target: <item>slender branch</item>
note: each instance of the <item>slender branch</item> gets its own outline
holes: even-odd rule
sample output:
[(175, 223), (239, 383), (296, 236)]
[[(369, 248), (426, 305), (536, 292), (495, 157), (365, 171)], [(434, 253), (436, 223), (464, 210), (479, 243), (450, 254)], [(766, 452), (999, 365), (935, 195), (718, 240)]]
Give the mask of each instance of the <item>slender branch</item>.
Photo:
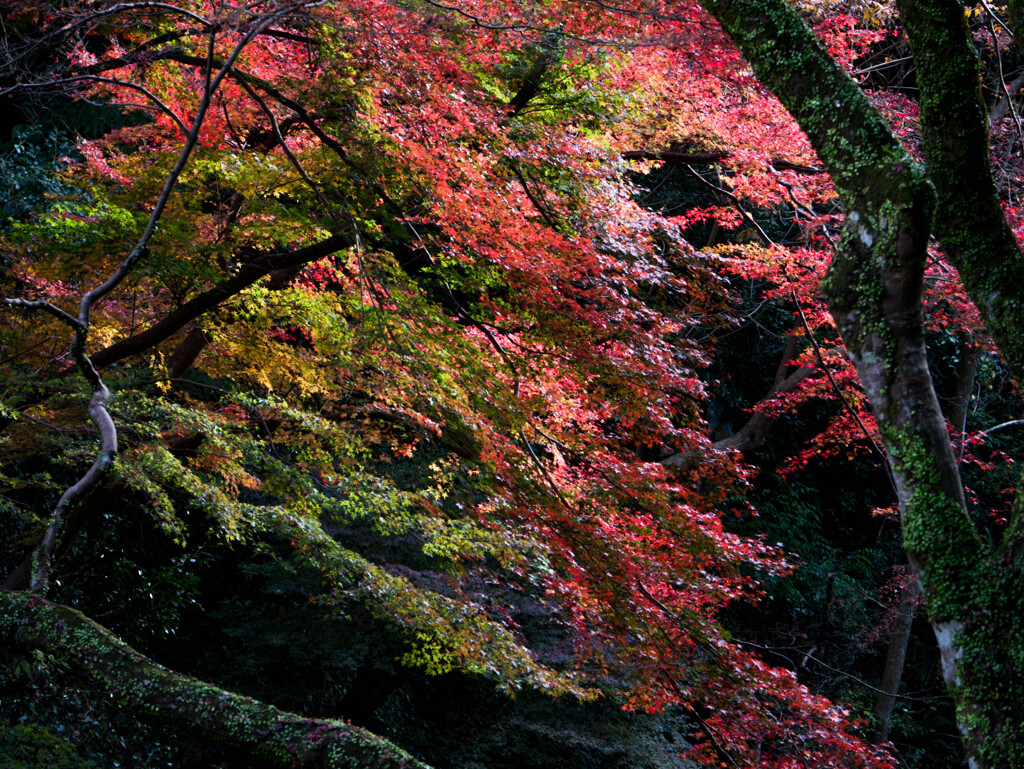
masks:
[(534, 207), (540, 214), (546, 223), (553, 229), (558, 229), (558, 225), (553, 216), (534, 194), (530, 188), (525, 177), (515, 162), (509, 162), (509, 166), (519, 182), (526, 195)]
[(107, 408), (111, 395), (86, 350), (92, 310), (98, 301), (115, 289), (148, 252), (150, 242), (173, 190), (196, 144), (214, 92), (244, 48), (258, 31), (275, 22), (284, 12), (280, 11), (263, 18), (242, 37), (215, 76), (211, 76), (212, 69), (214, 32), (211, 33), (204, 94), (176, 163), (166, 178), (159, 198), (152, 211), (142, 236), (127, 257), (108, 279), (81, 297), (77, 319), (49, 302), (39, 300), (3, 299), (5, 305), (47, 312), (73, 328), (75, 333), (71, 346), (71, 353), (79, 369), (92, 388), (93, 394), (88, 410), (89, 416), (99, 430), (101, 442), (99, 453), (87, 472), (74, 484), (65, 490), (53, 511), (45, 536), (33, 552), (30, 591), (41, 594), (45, 592), (54, 552), (68, 511), (87, 493), (98, 484), (105, 473), (113, 464), (118, 448), (118, 431)]
[[(339, 141), (330, 136), (318, 125), (316, 116), (312, 114), (300, 103), (289, 97), (270, 83), (256, 76), (232, 66), (227, 70), (230, 77), (240, 84), (244, 81), (258, 88), (279, 104), (292, 110), (313, 133), (340, 158), (345, 158), (349, 155)], [(203, 59), (183, 52), (176, 49), (169, 49), (159, 57), (165, 59), (192, 66), (201, 66)]]
[(19, 84), (0, 92), (0, 96), (20, 88), (51, 88), (57, 86), (63, 86), (83, 81), (103, 83), (134, 90), (142, 93), (153, 102), (157, 110), (167, 115), (173, 120), (183, 133), (188, 134), (189, 127), (158, 97), (148, 89), (141, 85), (115, 78), (109, 78), (96, 75), (79, 75), (71, 77), (54, 80)]
[[(792, 648), (793, 651), (801, 651), (805, 658), (829, 670), (853, 681), (871, 691), (907, 701), (934, 701), (946, 698), (941, 696), (931, 697), (918, 697), (888, 692), (873, 685), (845, 671), (828, 664), (816, 657), (810, 652), (804, 652), (798, 648)], [(774, 653), (778, 653), (778, 649), (788, 649), (792, 647), (771, 647), (744, 640), (737, 639), (736, 644)]]
[[(1009, 112), (1013, 119), (1017, 130), (1018, 137), (1024, 147), (1024, 127), (1013, 103), (1011, 94), (1005, 79), (1002, 58), (999, 48), (999, 43), (993, 20), (997, 18), (989, 5), (982, 0), (982, 4), (987, 12), (987, 26), (993, 41), (993, 46), (997, 63), (998, 77), (1003, 96), (1000, 102), (1005, 99)], [(1009, 29), (1000, 20), (1000, 23), (1009, 34)]]
[(1012, 420), (995, 425), (982, 431), (987, 434), (998, 431), (1019, 426), (1024, 425), (1024, 419), (1019, 420)]
[(0, 298), (0, 301), (7, 306), (42, 311), (52, 315), (66, 324), (76, 331), (82, 330), (82, 324), (80, 320), (63, 310), (49, 302), (44, 300), (28, 300), (17, 298)]
[[(820, 347), (815, 339), (795, 291), (791, 295), (797, 308), (808, 339), (812, 345), (820, 366), (824, 371), (833, 389), (843, 406), (855, 421), (877, 454), (882, 458), (883, 468), (888, 468), (888, 458), (885, 452), (876, 442), (857, 412), (849, 402), (845, 394), (838, 385), (830, 368), (825, 362)], [(894, 492), (898, 495), (898, 491), (890, 474), (887, 470), (886, 475)]]
[(33, 574), (29, 590), (40, 595), (45, 592), (53, 556), (67, 512), (89, 491), (99, 483), (103, 475), (112, 465), (118, 450), (118, 435), (116, 427), (107, 409), (110, 397), (109, 389), (101, 382), (90, 403), (89, 416), (99, 429), (102, 448), (88, 471), (73, 485), (65, 490), (53, 512), (44, 538), (33, 553)]
[(80, 370), (94, 390), (88, 411), (90, 418), (99, 430), (101, 441), (100, 451), (88, 471), (74, 484), (65, 490), (53, 511), (44, 537), (33, 552), (32, 560), (30, 591), (41, 594), (45, 592), (54, 551), (67, 513), (81, 497), (97, 485), (105, 472), (112, 464), (118, 449), (118, 437), (116, 427), (107, 409), (110, 397), (110, 391), (103, 382), (85, 351), (88, 327), (86, 323), (48, 302), (41, 300), (31, 301), (12, 298), (2, 300), (5, 305), (44, 312), (54, 316), (76, 331), (71, 346), (72, 354)]
[(716, 194), (729, 199), (745, 221), (755, 228), (765, 244), (770, 246), (775, 244), (760, 225), (754, 220), (752, 216), (743, 209), (739, 199), (733, 192), (715, 185), (702, 177), (697, 171), (687, 165), (683, 169), (704, 186), (715, 192)]
[(350, 235), (336, 234), (314, 244), (301, 248), (265, 256), (244, 264), (234, 276), (193, 298), (144, 331), (110, 345), (91, 356), (96, 366), (103, 368), (132, 355), (139, 354), (167, 339), (192, 321), (269, 274), (307, 264), (354, 245), (356, 240)]
[(329, 208), (328, 202), (319, 185), (313, 180), (288, 146), (277, 117), (264, 100), (246, 80), (238, 80), (241, 87), (254, 99), (270, 120), (274, 134), (283, 151), (301, 177), (311, 189), (319, 202), (325, 209)]
[[(87, 327), (90, 321), (91, 312), (95, 303), (112, 291), (148, 253), (150, 244), (174, 188), (198, 141), (199, 134), (212, 101), (212, 94), (218, 87), (244, 49), (261, 30), (271, 25), (286, 13), (282, 10), (264, 17), (242, 36), (216, 74), (209, 79), (186, 139), (174, 166), (166, 178), (159, 197), (151, 212), (148, 222), (138, 242), (124, 261), (106, 281), (83, 296), (80, 303), (79, 320)], [(211, 43), (210, 54), (204, 63), (211, 69), (214, 63)]]
[(575, 512), (573, 506), (569, 504), (547, 469), (536, 454), (531, 443), (526, 437), (524, 432), (521, 428), (519, 432), (522, 440), (526, 446), (533, 462), (540, 471), (547, 482), (563, 506), (571, 512)]
[[(731, 157), (731, 153), (725, 150), (714, 150), (706, 152), (685, 153), (670, 151), (633, 150), (622, 153), (622, 158), (628, 160), (650, 160), (661, 161), (669, 165), (676, 166), (707, 165), (724, 161)], [(771, 158), (768, 163), (773, 169), (781, 171), (786, 170), (798, 173), (811, 175), (822, 174), (826, 172), (824, 168), (797, 163), (779, 158)]]
[(995, 20), (1004, 29), (1011, 39), (1016, 43), (1015, 35), (1008, 25), (996, 14), (990, 4), (985, 0), (980, 0), (980, 2), (990, 18)]
[[(716, 753), (730, 764), (735, 769), (739, 769), (739, 765), (732, 756), (720, 743), (714, 731), (706, 721), (699, 716), (687, 697), (666, 670), (663, 674), (680, 702), (696, 720), (701, 730), (709, 740)], [(678, 615), (650, 593), (638, 577), (635, 582), (642, 595), (662, 612), (666, 618), (672, 621), (678, 621)], [(678, 646), (663, 627), (658, 627), (660, 634), (666, 639), (667, 643), (678, 651)], [(720, 651), (702, 642), (701, 646), (711, 652), (716, 656), (720, 656)]]
[(1012, 105), (1011, 95), (1017, 94), (1024, 86), (1024, 74), (1021, 74), (1008, 83), (1003, 82), (1003, 88), (1004, 94), (999, 100), (989, 111), (989, 120), (993, 122), (1005, 118)]
[(906, 56), (884, 61), (878, 64), (857, 69), (850, 72), (851, 77), (859, 77), (867, 74), (871, 72), (900, 65), (912, 61), (914, 57)]

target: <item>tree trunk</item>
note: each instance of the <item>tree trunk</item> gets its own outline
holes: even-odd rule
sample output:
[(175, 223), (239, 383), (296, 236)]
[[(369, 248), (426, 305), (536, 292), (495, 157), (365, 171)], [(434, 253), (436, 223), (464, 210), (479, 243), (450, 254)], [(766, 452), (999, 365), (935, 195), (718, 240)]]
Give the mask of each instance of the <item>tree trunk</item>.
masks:
[(952, 394), (949, 399), (946, 414), (957, 436), (961, 442), (966, 429), (966, 419), (970, 404), (970, 398), (979, 366), (982, 359), (982, 350), (964, 331), (958, 334), (960, 360), (958, 365), (957, 380)]
[(981, 81), (977, 53), (970, 39), (962, 4), (953, 0), (897, 0), (896, 4), (909, 41), (914, 60), (920, 96), (922, 147), (928, 164), (929, 176), (936, 190), (935, 235), (959, 273), (963, 285), (981, 313), (988, 330), (1019, 383), (1024, 375), (1024, 335), (1021, 331), (1024, 314), (1024, 260), (997, 195), (989, 158), (989, 139), (987, 118), (979, 87)]
[[(908, 562), (923, 591), (928, 615), (938, 642), (945, 682), (955, 704), (970, 767), (1024, 767), (1024, 736), (1019, 708), (1024, 699), (1024, 655), (1019, 640), (1024, 634), (1024, 578), (1015, 554), (1024, 537), (1019, 515), (1011, 524), (1003, 552), (993, 552), (984, 542), (967, 513), (958, 467), (928, 370), (921, 298), (933, 194), (921, 170), (894, 138), (887, 124), (784, 0), (705, 0), (705, 5), (735, 41), (761, 81), (771, 88), (804, 130), (834, 180), (847, 216), (843, 234), (824, 284), (824, 292), (881, 431), (898, 494)], [(1013, 312), (1024, 312), (1024, 300), (1016, 302), (1021, 272), (1002, 246), (1006, 226), (983, 236), (996, 253), (979, 254), (972, 244), (960, 245), (975, 269), (964, 281), (980, 287), (980, 309), (1012, 363), (1024, 346)], [(936, 0), (948, 18), (926, 8), (929, 22), (963, 35), (963, 9), (954, 0)], [(938, 132), (945, 152), (955, 154), (975, 146), (976, 131), (954, 128)], [(927, 40), (939, 70), (945, 71), (947, 47), (932, 33)], [(966, 113), (948, 107), (948, 114), (935, 113), (934, 121), (959, 120)], [(975, 190), (969, 199), (983, 206), (985, 197)], [(970, 218), (971, 208), (958, 211), (958, 222)], [(959, 56), (963, 46), (950, 49), (950, 60)], [(990, 207), (985, 207), (980, 218), (990, 222)], [(963, 87), (977, 88), (977, 78)]]
[(37, 649), (55, 657), (75, 670), (84, 672), (103, 690), (111, 694), (128, 708), (186, 728), (202, 739), (226, 744), (266, 766), (290, 769), (423, 769), (427, 767), (385, 739), (344, 722), (302, 717), (171, 671), (145, 657), (75, 610), (23, 593), (0, 593), (0, 643), (23, 649)]
[(906, 656), (919, 597), (920, 589), (916, 581), (910, 579), (900, 592), (895, 620), (890, 635), (885, 665), (874, 707), (874, 713), (878, 722), (877, 743), (887, 742), (891, 719), (904, 669)]

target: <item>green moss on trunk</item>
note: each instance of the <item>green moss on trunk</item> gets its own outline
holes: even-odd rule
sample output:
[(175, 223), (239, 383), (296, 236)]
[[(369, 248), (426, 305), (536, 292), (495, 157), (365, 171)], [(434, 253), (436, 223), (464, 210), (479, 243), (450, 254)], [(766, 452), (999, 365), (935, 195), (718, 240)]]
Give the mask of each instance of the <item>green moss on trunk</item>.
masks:
[(88, 675), (100, 688), (113, 694), (124, 706), (185, 727), (204, 739), (225, 743), (269, 766), (305, 769), (427, 769), (424, 765), (385, 739), (344, 722), (306, 718), (168, 670), (129, 647), (104, 628), (70, 608), (53, 604), (26, 593), (0, 593), (0, 643), (42, 650)]
[(1019, 381), (1024, 377), (1024, 319), (1024, 257), (1005, 218), (990, 167), (987, 118), (981, 96), (978, 57), (969, 36), (962, 4), (951, 0), (897, 0), (897, 5), (907, 33), (916, 66), (924, 152), (936, 194), (934, 232), (958, 271), (966, 289), (981, 312), (990, 333)]
[[(967, 514), (958, 468), (931, 381), (924, 342), (921, 290), (934, 199), (922, 169), (913, 164), (858, 87), (846, 76), (784, 0), (706, 0), (705, 4), (735, 41), (759, 78), (776, 94), (807, 134), (835, 182), (848, 218), (823, 288), (882, 433), (899, 496), (908, 558), (926, 596), (926, 607), (941, 650), (945, 680), (955, 701), (969, 760), (974, 767), (1024, 767), (1024, 730), (1019, 711), (1024, 698), (1024, 653), (1021, 642), (1024, 611), (1024, 577), (1012, 546), (999, 556), (983, 540)], [(987, 136), (978, 98), (978, 68), (964, 27), (962, 6), (952, 0), (902, 0), (907, 25), (929, 30), (915, 46), (920, 80), (933, 81), (936, 89), (921, 98), (932, 175), (939, 192), (936, 211), (938, 230), (1000, 345), (1017, 371), (1024, 371), (1024, 336), (1013, 331), (1024, 326), (1024, 266), (996, 199), (987, 162)]]

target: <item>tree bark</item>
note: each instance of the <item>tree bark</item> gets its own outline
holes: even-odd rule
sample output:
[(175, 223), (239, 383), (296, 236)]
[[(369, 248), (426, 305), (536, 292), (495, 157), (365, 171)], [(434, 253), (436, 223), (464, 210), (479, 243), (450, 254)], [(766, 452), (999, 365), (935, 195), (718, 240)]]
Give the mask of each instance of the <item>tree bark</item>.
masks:
[(922, 129), (922, 145), (936, 194), (934, 229), (936, 236), (959, 273), (964, 286), (983, 317), (987, 328), (1018, 382), (1024, 377), (1024, 283), (1024, 257), (1006, 220), (992, 176), (987, 118), (981, 95), (978, 55), (970, 39), (962, 4), (953, 0), (897, 0), (896, 4), (909, 41), (916, 68)]
[[(1019, 568), (994, 563), (968, 515), (957, 465), (929, 373), (924, 338), (921, 293), (934, 195), (919, 168), (895, 139), (886, 123), (784, 0), (705, 0), (705, 5), (735, 41), (761, 81), (771, 89), (800, 124), (834, 180), (847, 220), (823, 289), (882, 434), (898, 495), (904, 532), (904, 545), (913, 576), (920, 582), (939, 649), (947, 688), (955, 703), (969, 763), (972, 767), (1024, 766), (1019, 708), (1024, 661), (1013, 650), (1021, 634)], [(1007, 677), (1006, 695), (991, 691), (991, 664), (980, 651), (982, 636)], [(990, 297), (984, 313), (993, 314), (995, 325), (1005, 328), (1004, 300)], [(982, 283), (1004, 271), (979, 271)], [(948, 0), (959, 16), (957, 29), (963, 30), (961, 6)], [(935, 56), (944, 58), (947, 50), (933, 41)], [(1024, 336), (1010, 343), (1024, 352)]]
[[(767, 441), (770, 430), (777, 418), (755, 410), (745, 424), (732, 435), (714, 443), (715, 450), (733, 449), (745, 453), (763, 447)], [(803, 366), (791, 372), (789, 363), (796, 354), (796, 337), (791, 336), (783, 353), (772, 387), (763, 400), (794, 391), (802, 382), (817, 371), (813, 366)], [(669, 459), (662, 462), (668, 467), (672, 464)]]
[(293, 769), (428, 769), (397, 746), (367, 731), (344, 722), (303, 717), (168, 670), (129, 647), (104, 628), (74, 610), (24, 593), (0, 593), (0, 642), (17, 648), (41, 650), (89, 676), (101, 690), (109, 693), (128, 708), (183, 727), (205, 740), (226, 744), (266, 766)]
[(959, 337), (959, 349), (960, 359), (957, 371), (957, 379), (953, 392), (948, 400), (946, 414), (956, 434), (962, 437), (966, 429), (966, 420), (975, 379), (982, 357), (982, 349), (964, 332), (960, 332)]
[(919, 585), (911, 579), (900, 592), (895, 620), (890, 635), (885, 664), (874, 706), (874, 713), (878, 724), (876, 743), (883, 743), (887, 741), (891, 720), (905, 665), (905, 661), (920, 592)]
[(305, 247), (259, 257), (243, 265), (236, 274), (219, 284), (196, 296), (145, 330), (133, 336), (114, 343), (91, 356), (96, 368), (102, 368), (128, 357), (145, 351), (164, 341), (205, 313), (217, 307), (223, 302), (268, 275), (282, 271), (290, 271), (354, 245), (356, 240), (350, 235), (337, 234)]

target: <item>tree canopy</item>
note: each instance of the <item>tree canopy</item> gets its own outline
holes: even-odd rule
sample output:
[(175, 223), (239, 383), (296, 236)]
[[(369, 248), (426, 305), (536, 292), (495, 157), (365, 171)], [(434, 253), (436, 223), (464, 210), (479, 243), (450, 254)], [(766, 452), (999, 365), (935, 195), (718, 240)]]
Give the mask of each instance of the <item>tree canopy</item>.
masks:
[[(6, 100), (0, 290), (0, 511), (6, 532), (0, 622), (9, 668), (131, 707), (139, 718), (226, 744), (245, 759), (283, 766), (420, 766), (398, 727), (383, 736), (365, 728), (400, 687), (458, 680), (481, 691), (678, 715), (688, 726), (678, 753), (702, 766), (896, 767), (897, 752), (885, 742), (919, 592), (971, 766), (1022, 766), (1021, 552), (1013, 441), (988, 438), (1017, 424), (1020, 357), (1020, 121), (1016, 114), (1016, 10), (925, 0), (892, 4), (718, 0), (699, 3), (495, 2), (39, 3), (5, 2), (0, 97)], [(863, 592), (886, 611), (858, 621), (893, 639), (881, 683), (877, 707), (837, 701), (804, 670), (825, 639), (848, 555), (824, 567), (824, 617), (793, 657), (760, 643), (755, 613), (814, 568), (810, 530), (829, 490), (799, 486), (825, 463), (861, 468), (849, 529), (880, 526)], [(258, 701), (233, 692), (232, 675), (274, 629), (342, 679), (329, 706), (295, 700), (286, 686)], [(877, 544), (899, 518), (908, 568)], [(758, 325), (770, 338), (744, 362), (736, 335)], [(250, 643), (222, 653), (213, 639), (230, 633)]]

